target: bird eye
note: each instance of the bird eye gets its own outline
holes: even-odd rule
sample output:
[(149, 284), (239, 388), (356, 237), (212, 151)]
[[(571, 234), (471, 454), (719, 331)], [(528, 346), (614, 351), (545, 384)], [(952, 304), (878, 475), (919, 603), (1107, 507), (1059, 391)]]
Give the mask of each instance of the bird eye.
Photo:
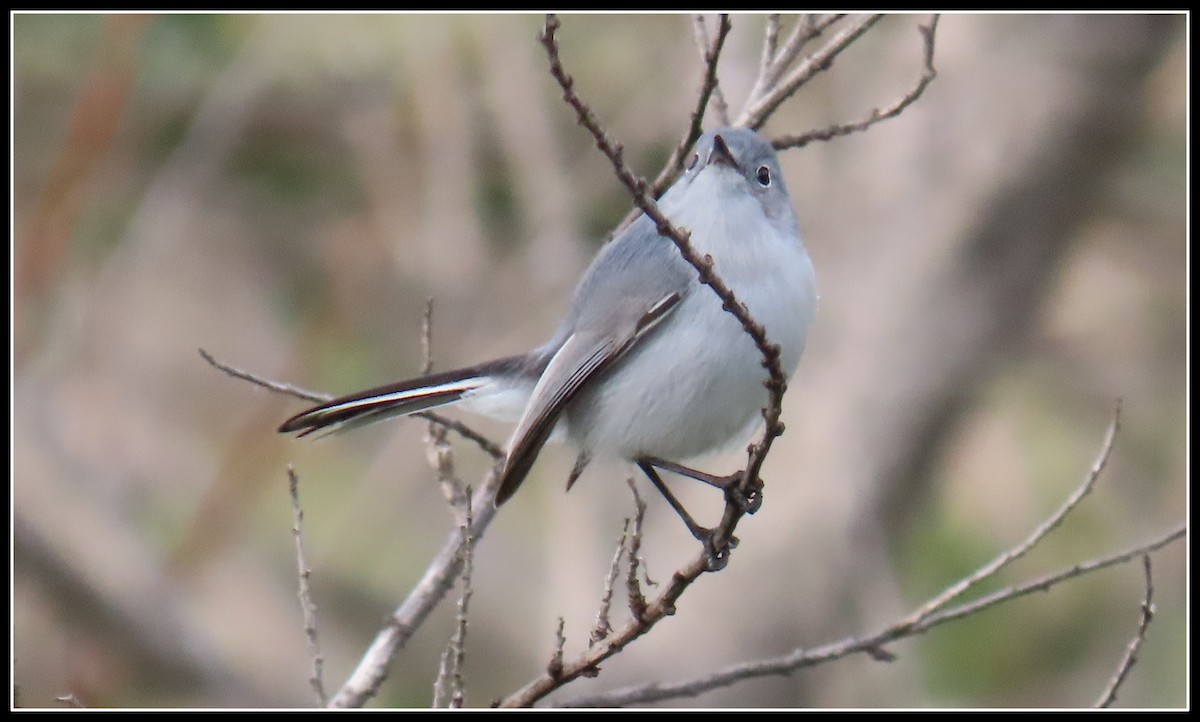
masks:
[(699, 154), (694, 152), (690, 159), (686, 168), (687, 172), (693, 170), (696, 166), (698, 162), (699, 158)]
[(764, 187), (768, 187), (771, 182), (771, 175), (769, 167), (764, 164), (757, 169), (756, 178), (759, 184)]

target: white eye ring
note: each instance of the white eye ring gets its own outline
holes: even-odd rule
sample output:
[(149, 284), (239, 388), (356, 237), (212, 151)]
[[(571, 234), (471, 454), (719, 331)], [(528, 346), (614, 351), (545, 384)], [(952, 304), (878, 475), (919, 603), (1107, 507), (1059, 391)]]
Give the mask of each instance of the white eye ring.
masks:
[(764, 187), (769, 187), (771, 183), (771, 175), (769, 167), (764, 165), (758, 167), (756, 174), (756, 178), (759, 184)]

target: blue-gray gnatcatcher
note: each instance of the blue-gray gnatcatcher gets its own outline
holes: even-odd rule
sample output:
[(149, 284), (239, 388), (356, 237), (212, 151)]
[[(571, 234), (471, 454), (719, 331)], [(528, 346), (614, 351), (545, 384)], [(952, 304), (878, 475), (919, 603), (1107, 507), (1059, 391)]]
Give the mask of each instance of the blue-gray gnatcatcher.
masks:
[[(354, 393), (309, 409), (284, 422), (278, 431), (305, 434), (327, 429), (337, 431), (458, 401), (480, 413), (517, 422), (501, 473), (495, 504), (506, 502), (524, 480), (544, 443), (556, 431), (578, 446), (579, 454), (568, 488), (593, 456), (617, 457), (637, 464), (679, 513), (697, 539), (708, 533), (691, 519), (660, 480), (656, 468), (674, 471), (726, 489), (735, 477), (715, 477), (677, 463), (746, 440), (768, 402), (762, 354), (733, 315), (725, 311), (717, 295), (699, 283), (696, 271), (644, 213), (598, 253), (577, 287), (570, 310), (548, 343), (530, 352)], [(724, 129), (707, 133), (698, 140), (685, 171), (658, 203), (675, 226), (688, 228), (696, 252), (713, 256), (714, 269), (781, 349), (780, 366), (789, 377), (798, 364), (818, 301), (812, 264), (800, 238), (796, 217), (773, 147), (748, 129)]]

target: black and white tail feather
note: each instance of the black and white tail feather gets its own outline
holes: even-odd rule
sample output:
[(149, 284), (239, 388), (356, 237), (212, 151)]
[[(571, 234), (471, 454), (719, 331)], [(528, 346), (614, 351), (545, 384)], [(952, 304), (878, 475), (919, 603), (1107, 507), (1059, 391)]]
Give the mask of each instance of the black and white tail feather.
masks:
[[(573, 333), (556, 347), (545, 348), (527, 355), (517, 355), (469, 367), (436, 373), (367, 390), (337, 398), (291, 417), (277, 429), (282, 433), (296, 433), (301, 437), (316, 433), (335, 434), (380, 421), (463, 401), (498, 394), (523, 386), (532, 390), (509, 444), (496, 499), (497, 506), (505, 502), (520, 486), (568, 405), (586, 386), (656, 328), (675, 309), (682, 295), (673, 292), (652, 305), (625, 334), (605, 337)], [(573, 481), (587, 456), (585, 449), (571, 477)]]
[(320, 431), (322, 436), (344, 432), (369, 424), (458, 402), (470, 395), (503, 391), (502, 380), (529, 373), (535, 382), (540, 369), (530, 368), (526, 356), (514, 356), (477, 365), (428, 375), (365, 390), (337, 398), (288, 418), (277, 430), (282, 433), (296, 433), (300, 438)]

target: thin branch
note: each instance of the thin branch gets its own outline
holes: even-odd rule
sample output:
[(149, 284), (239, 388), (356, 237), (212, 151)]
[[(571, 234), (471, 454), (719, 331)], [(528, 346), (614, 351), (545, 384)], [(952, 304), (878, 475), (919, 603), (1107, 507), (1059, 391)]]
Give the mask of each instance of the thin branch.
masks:
[(788, 37), (773, 60), (772, 65), (769, 69), (769, 74), (766, 79), (769, 86), (776, 85), (783, 73), (795, 60), (806, 44), (819, 36), (832, 25), (843, 19), (846, 15), (842, 13), (833, 13), (821, 17), (815, 14), (807, 13), (801, 15)]
[[(391, 615), (350, 676), (328, 705), (336, 708), (359, 707), (376, 694), (387, 674), (387, 666), (392, 658), (404, 645), (432, 610), (448, 593), (462, 569), (461, 529), (454, 529), (408, 596)], [(472, 495), (473, 520), (469, 527), (469, 534), (476, 544), (494, 517), (496, 509), (493, 502), (498, 481), (498, 470), (494, 467), (488, 473), (480, 490)]]
[(1006, 588), (961, 605), (943, 610), (928, 617), (913, 628), (920, 633), (940, 624), (970, 615), (999, 604), (1035, 592), (1043, 592), (1062, 582), (1113, 566), (1129, 562), (1133, 559), (1154, 552), (1187, 535), (1187, 525), (1182, 525), (1146, 544), (1107, 557), (1080, 563), (1050, 575), (1039, 578), (1015, 587)]
[(1025, 541), (1000, 555), (967, 577), (952, 585), (920, 608), (908, 618), (907, 623), (916, 625), (980, 582), (994, 575), (1008, 565), (1026, 554), (1051, 531), (1060, 525), (1062, 521), (1091, 491), (1107, 463), (1120, 422), (1121, 405), (1118, 401), (1099, 453), (1082, 482), (1067, 499), (1062, 506), (1034, 530)]
[(692, 123), (698, 137), (700, 128), (708, 98), (704, 97), (704, 88), (711, 95), (714, 109), (720, 125), (725, 126), (729, 124), (728, 106), (716, 78), (716, 65), (722, 47), (731, 27), (728, 13), (722, 13), (720, 17), (717, 38), (710, 44), (704, 15), (698, 13), (693, 17), (694, 35), (697, 45), (706, 68), (705, 79), (702, 88), (702, 101), (697, 114), (693, 116)]
[(1141, 606), (1141, 614), (1137, 631), (1133, 639), (1129, 644), (1116, 672), (1110, 681), (1107, 687), (1095, 705), (1100, 708), (1109, 708), (1116, 699), (1116, 693), (1127, 678), (1130, 671), (1137, 660), (1137, 655), (1144, 640), (1149, 626), (1154, 616), (1152, 569), (1150, 556), (1147, 554), (1143, 556), (1143, 565), (1145, 588), (1145, 593)]
[[(777, 46), (780, 27), (777, 19), (773, 28), (769, 18), (764, 35), (764, 45), (763, 56), (760, 60), (760, 69), (745, 103), (746, 108), (759, 100), (766, 91), (777, 84), (782, 74), (793, 62), (805, 44), (819, 35), (828, 27), (842, 18), (844, 14), (830, 14), (819, 20), (816, 14), (802, 12), (797, 19), (788, 37), (781, 46)], [(770, 61), (766, 62), (768, 47), (771, 55)]]
[[(592, 645), (605, 639), (613, 631), (609, 615), (616, 579), (620, 570), (620, 564), (629, 531), (630, 519), (626, 517), (623, 527), (605, 582), (597, 617), (590, 636), (589, 644)], [(558, 660), (558, 669), (561, 669), (562, 658), (560, 653)]]
[(884, 646), (890, 642), (924, 632), (934, 626), (969, 615), (1037, 590), (1045, 591), (1060, 582), (1149, 553), (1182, 536), (1187, 530), (1183, 527), (1145, 546), (1100, 560), (1076, 565), (1064, 571), (1015, 587), (1004, 589), (971, 602), (947, 609), (947, 605), (983, 580), (991, 577), (1015, 560), (1025, 555), (1064, 519), (1092, 490), (1110, 455), (1120, 420), (1120, 407), (1118, 403), (1101, 445), (1099, 453), (1081, 482), (1058, 509), (1038, 525), (1026, 539), (934, 597), (907, 617), (866, 638), (852, 637), (811, 650), (798, 649), (781, 657), (741, 664), (692, 680), (670, 684), (655, 684), (625, 689), (571, 701), (572, 706), (617, 706), (691, 695), (754, 677), (775, 674), (787, 674), (803, 667), (811, 666), (858, 653), (866, 653), (877, 659), (886, 660), (892, 658)]
[(862, 131), (882, 121), (896, 117), (921, 96), (927, 87), (936, 78), (936, 71), (933, 64), (936, 28), (940, 16), (933, 13), (928, 24), (917, 26), (923, 38), (924, 62), (921, 75), (911, 89), (895, 102), (886, 107), (873, 109), (867, 117), (859, 121), (843, 124), (836, 124), (826, 128), (807, 132), (797, 136), (782, 136), (772, 141), (773, 146), (778, 150), (802, 147), (813, 141), (825, 141)]
[(630, 611), (635, 619), (639, 619), (645, 612), (647, 605), (646, 599), (642, 591), (638, 575), (641, 560), (639, 555), (642, 539), (642, 527), (647, 506), (640, 496), (634, 482), (631, 478), (626, 480), (633, 495), (636, 509), (627, 547), (628, 570), (626, 582), (627, 594)]
[(763, 79), (774, 62), (781, 23), (781, 15), (777, 13), (767, 15), (764, 33), (764, 37), (758, 77)]
[(304, 551), (302, 527), (303, 513), (299, 498), (298, 486), (299, 480), (292, 466), (288, 464), (287, 469), (289, 493), (293, 512), (293, 534), (296, 552), (299, 580), (298, 594), (303, 614), (305, 632), (313, 668), (310, 683), (316, 696), (318, 706), (324, 707), (328, 702), (323, 679), (323, 661), (318, 636), (316, 606), (311, 597), (310, 581), (311, 571), (307, 563)]
[[(427, 459), (435, 473), (440, 487), (447, 502), (452, 511), (461, 517), (464, 508), (469, 502), (469, 493), (456, 471), (453, 449), (447, 440), (448, 431), (446, 427), (430, 421), (425, 438)], [(421, 340), (423, 363), (422, 361), (421, 375), (428, 375), (433, 369), (431, 333), (432, 327), (433, 300), (429, 297), (423, 314)], [(459, 524), (464, 523), (460, 517)]]
[(200, 348), (198, 352), (205, 361), (215, 368), (235, 378), (247, 381), (273, 392), (288, 395), (305, 400), (319, 403), (331, 400), (332, 396), (304, 389), (293, 385), (264, 378), (224, 363), (218, 360), (204, 349)]
[(439, 659), (438, 673), (435, 678), (431, 708), (436, 709), (448, 707), (447, 701), (449, 681), (452, 675), (452, 651), (448, 645), (443, 651)]
[[(555, 33), (560, 24), (554, 15), (548, 15), (539, 38), (546, 50), (551, 72), (563, 91), (563, 98), (576, 112), (579, 121), (593, 136), (598, 147), (609, 159), (617, 176), (630, 191), (636, 204), (655, 222), (659, 233), (670, 238), (682, 255), (698, 272), (700, 281), (711, 288), (722, 300), (724, 309), (736, 317), (761, 352), (770, 377), (765, 383), (771, 399), (765, 412), (766, 428), (761, 442), (750, 446), (749, 461), (739, 487), (743, 494), (757, 482), (757, 474), (774, 438), (783, 432), (779, 417), (786, 380), (779, 363), (779, 347), (769, 343), (764, 331), (712, 269), (711, 256), (700, 257), (690, 245), (689, 234), (674, 227), (663, 215), (647, 192), (645, 180), (633, 176), (622, 160), (622, 148), (610, 141), (587, 104), (573, 91), (573, 79), (562, 68)], [(674, 613), (677, 600), (700, 575), (719, 569), (728, 558), (728, 554), (714, 560), (706, 549), (689, 563), (675, 572), (658, 595), (647, 602), (645, 610), (599, 643), (594, 644), (573, 660), (564, 661), (560, 675), (542, 675), (499, 702), (499, 706), (529, 706), (555, 689), (580, 676), (594, 673), (600, 662), (612, 656), (653, 627), (661, 619)], [(734, 529), (746, 510), (738, 504), (728, 501), (721, 521), (714, 530), (713, 545), (719, 550), (732, 539)]]
[[(764, 328), (753, 319), (746, 308), (713, 270), (713, 259), (706, 253), (702, 258), (690, 244), (690, 233), (677, 228), (666, 218), (648, 193), (645, 180), (634, 176), (623, 161), (623, 147), (609, 139), (590, 108), (573, 90), (574, 80), (565, 73), (561, 64), (555, 32), (561, 24), (553, 14), (547, 16), (545, 27), (539, 37), (548, 54), (551, 73), (563, 90), (563, 99), (576, 111), (578, 122), (592, 134), (597, 146), (609, 159), (619, 180), (626, 186), (638, 207), (655, 222), (657, 231), (668, 238), (676, 245), (684, 259), (698, 271), (700, 283), (710, 287), (722, 301), (724, 310), (734, 315), (760, 351), (770, 378), (766, 383), (770, 398), (768, 408), (764, 410), (766, 428), (762, 442), (751, 447), (748, 468), (739, 488), (745, 493), (757, 478), (757, 474), (774, 438), (782, 434), (783, 428), (779, 421), (783, 393), (786, 389), (786, 379), (779, 362), (780, 348), (768, 341)], [(727, 504), (725, 517), (717, 532), (732, 535), (732, 526), (741, 515), (735, 504)], [(719, 541), (727, 540), (729, 536), (723, 536)]]
[(562, 704), (568, 707), (618, 707), (693, 696), (750, 679), (768, 676), (789, 675), (803, 668), (811, 667), (860, 653), (883, 659), (891, 657), (884, 651), (886, 644), (923, 633), (941, 624), (973, 615), (993, 606), (1039, 591), (1047, 591), (1062, 582), (1130, 561), (1158, 550), (1186, 535), (1186, 525), (1180, 527), (1146, 544), (1106, 557), (1073, 566), (924, 618), (919, 624), (911, 625), (906, 618), (869, 637), (851, 637), (810, 649), (797, 649), (782, 656), (733, 665), (704, 676), (685, 681), (628, 687), (604, 693), (571, 699)]
[[(685, 157), (701, 134), (704, 115), (710, 96), (716, 101), (721, 125), (728, 125), (728, 110), (720, 93), (716, 74), (719, 58), (726, 38), (731, 28), (731, 23), (727, 14), (721, 14), (716, 40), (709, 46), (701, 14), (696, 16), (697, 37), (701, 47), (705, 70), (698, 95), (697, 105), (690, 117), (688, 129), (673, 150), (668, 160), (651, 185), (650, 193), (657, 199), (682, 172)], [(635, 208), (618, 227), (623, 227), (636, 218), (637, 212)]]
[(427, 375), (432, 372), (433, 367), (432, 346), (432, 328), (433, 298), (428, 296), (422, 317), (421, 332), (422, 362), (421, 371), (421, 375)]
[(547, 664), (547, 673), (553, 677), (561, 674), (563, 665), (565, 642), (565, 620), (563, 616), (558, 617), (555, 639), (555, 647), (551, 657), (551, 661)]
[(761, 96), (751, 100), (733, 125), (757, 129), (762, 126), (775, 109), (818, 73), (829, 68), (838, 55), (882, 18), (881, 13), (857, 17), (851, 25), (838, 33), (826, 44), (808, 57), (784, 79), (776, 83), (769, 84), (764, 88)]
[(472, 584), (473, 562), (473, 548), (475, 541), (470, 532), (473, 515), (471, 505), (470, 487), (466, 491), (465, 522), (461, 528), (462, 536), (462, 572), (461, 577), (462, 587), (456, 620), (456, 629), (449, 648), (452, 653), (451, 697), (449, 705), (452, 708), (462, 708), (465, 702), (465, 682), (463, 670), (465, 666), (465, 650), (470, 600), (473, 593)]
[[(203, 359), (215, 368), (235, 378), (244, 380), (273, 392), (291, 396), (316, 403), (326, 402), (332, 399), (332, 395), (312, 391), (289, 384), (265, 378), (221, 362), (201, 347), (199, 353)], [(430, 421), (453, 431), (476, 445), (495, 460), (504, 457), (504, 449), (499, 445), (462, 422), (448, 418), (434, 412), (422, 411), (411, 415)]]

